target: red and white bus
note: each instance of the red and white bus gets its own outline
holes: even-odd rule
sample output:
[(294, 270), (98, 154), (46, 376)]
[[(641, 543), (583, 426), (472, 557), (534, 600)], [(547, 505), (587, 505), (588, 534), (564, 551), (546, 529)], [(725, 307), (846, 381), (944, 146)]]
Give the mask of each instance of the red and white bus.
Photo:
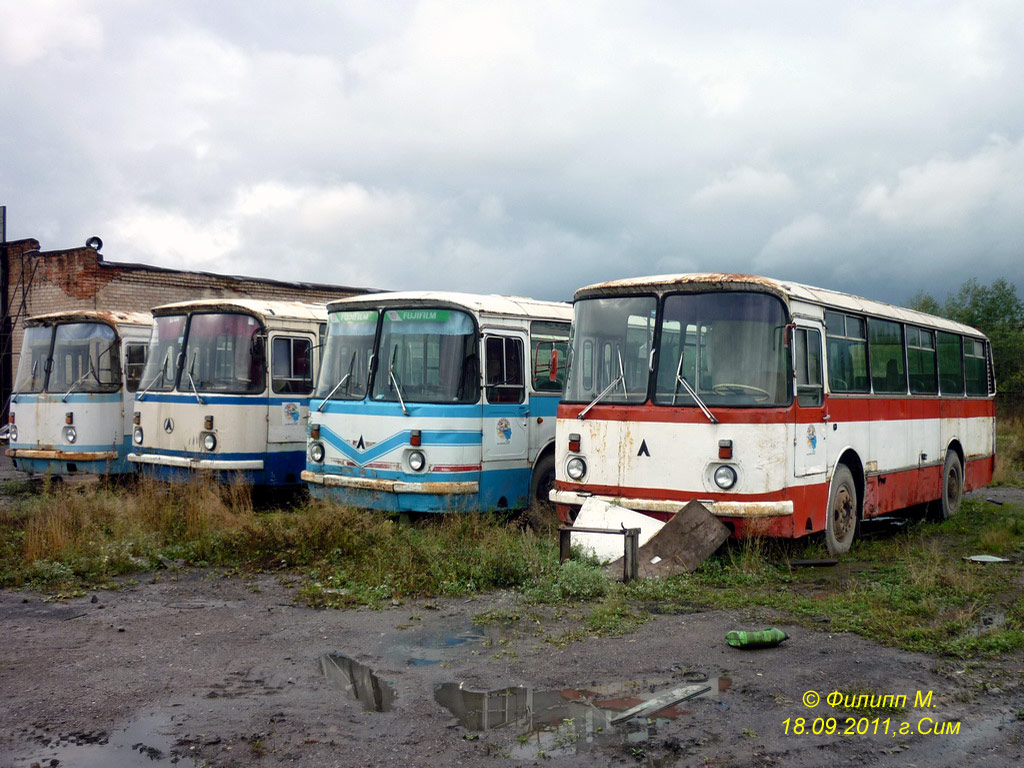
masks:
[(929, 501), (944, 518), (957, 512), (964, 491), (991, 482), (995, 449), (994, 380), (989, 341), (978, 330), (942, 318), (829, 290), (755, 276), (730, 274), (687, 274), (617, 280), (576, 291), (569, 370), (556, 428), (556, 481), (550, 497), (566, 522), (593, 496), (665, 520), (692, 500), (700, 500), (738, 536), (750, 534), (792, 537), (823, 531), (831, 553), (847, 552), (862, 520)]

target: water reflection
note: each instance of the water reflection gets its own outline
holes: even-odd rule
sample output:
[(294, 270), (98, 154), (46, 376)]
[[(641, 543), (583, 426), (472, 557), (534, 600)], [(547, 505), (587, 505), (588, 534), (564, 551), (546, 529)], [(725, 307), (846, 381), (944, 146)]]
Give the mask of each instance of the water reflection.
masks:
[(362, 704), (364, 711), (373, 711), (382, 712), (391, 710), (396, 695), (390, 684), (381, 680), (370, 668), (346, 656), (339, 654), (327, 654), (321, 657), (321, 665), (324, 675), (341, 687), (352, 697)]
[[(518, 686), (474, 692), (457, 683), (444, 683), (435, 687), (435, 700), (452, 713), (466, 729), (477, 731), (485, 731), (506, 726), (516, 731), (519, 737), (506, 749), (511, 756), (522, 758), (572, 755), (598, 746), (633, 745), (648, 741), (671, 720), (691, 713), (684, 707), (686, 702), (657, 711), (652, 717), (638, 717), (613, 726), (612, 720), (621, 713), (654, 697), (659, 689), (680, 684), (679, 678), (640, 680), (593, 686), (585, 689), (542, 689)], [(711, 688), (703, 697), (717, 698), (731, 687), (731, 679), (722, 677), (709, 679), (705, 684)]]

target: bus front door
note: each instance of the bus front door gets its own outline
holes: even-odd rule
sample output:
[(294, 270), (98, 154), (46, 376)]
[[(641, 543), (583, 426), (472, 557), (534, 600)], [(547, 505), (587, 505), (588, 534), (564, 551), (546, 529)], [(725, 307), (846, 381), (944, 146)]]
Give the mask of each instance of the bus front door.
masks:
[(823, 481), (828, 468), (828, 435), (829, 419), (823, 384), (823, 333), (820, 323), (798, 321), (793, 331), (793, 342), (792, 347), (794, 368), (795, 414), (795, 440), (794, 473), (796, 477), (821, 476)]

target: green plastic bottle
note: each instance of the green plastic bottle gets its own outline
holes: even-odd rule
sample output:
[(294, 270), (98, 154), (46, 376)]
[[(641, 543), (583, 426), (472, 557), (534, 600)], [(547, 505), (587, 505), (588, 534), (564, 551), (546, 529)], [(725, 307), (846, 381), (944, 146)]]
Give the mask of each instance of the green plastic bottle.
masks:
[(757, 649), (777, 646), (788, 638), (787, 633), (775, 628), (769, 628), (764, 630), (752, 631), (732, 631), (728, 632), (725, 639), (730, 646), (743, 649)]

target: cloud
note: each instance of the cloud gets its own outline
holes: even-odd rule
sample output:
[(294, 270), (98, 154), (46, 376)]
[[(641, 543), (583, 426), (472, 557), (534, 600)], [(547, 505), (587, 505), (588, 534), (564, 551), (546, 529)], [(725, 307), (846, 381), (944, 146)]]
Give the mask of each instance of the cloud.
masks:
[(860, 212), (889, 226), (900, 226), (917, 229), (958, 229), (983, 214), (1010, 204), (1016, 206), (1016, 211), (1002, 210), (1003, 215), (1018, 217), (1024, 181), (1024, 138), (1014, 143), (1004, 138), (995, 138), (970, 156), (958, 159), (942, 155), (900, 170), (894, 183), (878, 183), (866, 189), (860, 196)]
[(712, 6), (600, 0), (551, 4), (525, 0), (469, 4), (449, 0), (285, 6), (271, 0), (251, 0), (244, 8), (198, 0), (170, 3), (94, 0), (88, 3), (7, 3), (0, 35), (0, 61), (16, 75), (1, 79), (0, 202), (7, 204), (11, 237), (45, 237), (44, 248), (67, 247), (98, 233), (110, 258), (304, 280), (399, 288), (438, 287), (563, 298), (581, 285), (624, 276), (693, 269), (762, 272), (893, 300), (933, 282), (941, 295), (967, 277), (1006, 277), (1022, 286), (1024, 101), (1013, 98), (1024, 63), (1024, 11), (1017, 3), (907, 2), (896, 7), (780, 2), (769, 7), (731, 0)]
[(740, 204), (748, 205), (766, 202), (779, 202), (792, 198), (797, 190), (787, 174), (776, 171), (764, 171), (749, 167), (731, 170), (725, 177), (718, 179), (691, 195), (690, 201), (697, 205)]
[(0, 61), (17, 68), (30, 66), (52, 57), (64, 57), (69, 49), (78, 52), (94, 52), (101, 48), (105, 40), (103, 23), (94, 3), (88, 1), (69, 3), (58, 0), (35, 0), (24, 3), (10, 3), (3, 8), (4, 23), (0, 24)]

